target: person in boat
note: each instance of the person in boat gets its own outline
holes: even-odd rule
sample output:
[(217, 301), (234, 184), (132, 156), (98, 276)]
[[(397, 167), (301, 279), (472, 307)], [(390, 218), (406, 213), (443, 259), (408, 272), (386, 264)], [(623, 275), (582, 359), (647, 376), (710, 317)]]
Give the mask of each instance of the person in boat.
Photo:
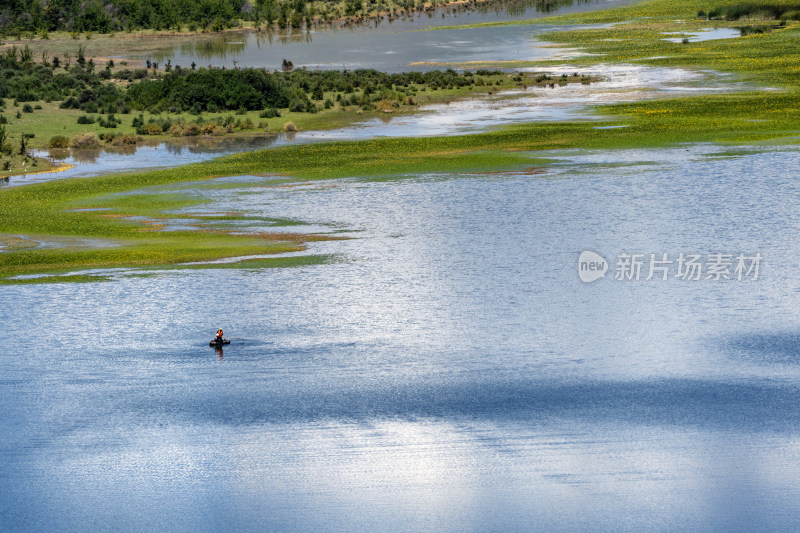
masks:
[(214, 340), (220, 342), (223, 340), (223, 331), (220, 327), (217, 332)]

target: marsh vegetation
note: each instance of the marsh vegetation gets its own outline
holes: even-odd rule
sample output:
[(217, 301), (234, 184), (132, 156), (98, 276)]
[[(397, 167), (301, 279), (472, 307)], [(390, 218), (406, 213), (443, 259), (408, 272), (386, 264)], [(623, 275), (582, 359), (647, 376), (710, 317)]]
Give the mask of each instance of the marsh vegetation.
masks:
[[(248, 237), (213, 234), (220, 241), (214, 249), (179, 246), (175, 231), (130, 222), (132, 216), (169, 218), (176, 207), (185, 206), (184, 200), (149, 199), (138, 203), (108, 195), (113, 192), (134, 191), (141, 187), (246, 173), (279, 175), (288, 180), (352, 177), (401, 177), (423, 172), (513, 170), (533, 165), (536, 152), (566, 148), (618, 148), (667, 145), (684, 142), (794, 142), (800, 119), (800, 98), (796, 87), (798, 52), (794, 46), (800, 27), (789, 21), (781, 31), (685, 44), (664, 41), (663, 34), (702, 29), (708, 22), (696, 18), (696, 6), (685, 0), (656, 0), (636, 6), (568, 17), (574, 21), (629, 21), (611, 27), (574, 29), (549, 35), (550, 39), (603, 56), (604, 61), (641, 63), (662, 66), (686, 66), (735, 73), (738, 80), (752, 84), (748, 91), (677, 98), (663, 98), (597, 107), (603, 116), (624, 118), (625, 128), (613, 128), (617, 120), (529, 124), (476, 135), (428, 139), (389, 139), (289, 147), (233, 156), (176, 170), (46, 184), (1, 192), (0, 232), (7, 235), (57, 234), (67, 228), (76, 235), (86, 234), (120, 242), (113, 250), (96, 250), (75, 256), (59, 250), (28, 250), (0, 255), (0, 268), (5, 275), (79, 266), (155, 264), (250, 253), (259, 246)], [(297, 117), (323, 115), (328, 98), (337, 107), (367, 108), (385, 100), (401, 104), (401, 98), (477, 88), (481, 79), (485, 86), (561, 83), (561, 79), (533, 73), (514, 75), (491, 71), (390, 75), (373, 71), (319, 72), (291, 69), (270, 72), (257, 69), (179, 69), (173, 66), (170, 71), (146, 69), (146, 77), (116, 85), (116, 101), (73, 98), (104, 107), (106, 125), (125, 115), (119, 106), (160, 108), (166, 114), (160, 118), (129, 113), (132, 128), (161, 134), (209, 134), (261, 120), (275, 121), (275, 127), (284, 128)], [(64, 211), (76, 205), (113, 210), (115, 217), (92, 211)], [(595, 55), (570, 58), (575, 68), (598, 61)], [(209, 120), (210, 105), (237, 109)], [(88, 66), (68, 69), (78, 81), (87, 76)], [(143, 257), (140, 239), (147, 235), (150, 257)], [(174, 111), (190, 120), (172, 121), (165, 116)], [(41, 72), (42, 66), (29, 61), (24, 68)], [(223, 92), (228, 81), (237, 87), (236, 94)], [(582, 82), (582, 77), (566, 76), (564, 82)], [(85, 109), (69, 111), (92, 116)], [(119, 113), (110, 118), (111, 104)], [(261, 89), (248, 92), (248, 83)], [(109, 138), (125, 142), (114, 132)], [(676, 12), (686, 17), (675, 21)], [(764, 92), (759, 86), (777, 89)], [(88, 126), (100, 128), (98, 120)], [(738, 21), (720, 21), (731, 26)]]

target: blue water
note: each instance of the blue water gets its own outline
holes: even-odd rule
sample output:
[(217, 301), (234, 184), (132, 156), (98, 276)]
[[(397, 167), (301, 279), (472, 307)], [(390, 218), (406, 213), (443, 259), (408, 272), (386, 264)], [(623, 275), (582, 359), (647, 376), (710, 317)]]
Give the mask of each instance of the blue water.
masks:
[[(344, 231), (352, 240), (314, 243), (309, 252), (337, 254), (334, 264), (284, 269), (165, 272), (145, 278), (127, 274), (110, 283), (9, 286), (0, 290), (0, 317), (10, 342), (0, 357), (0, 529), (11, 531), (208, 531), (323, 530), (327, 531), (732, 530), (796, 530), (800, 525), (800, 344), (800, 277), (800, 187), (795, 180), (800, 151), (779, 146), (735, 156), (707, 144), (670, 149), (555, 153), (556, 162), (515, 174), (417, 175), (389, 181), (339, 180), (291, 188), (271, 187), (268, 177), (242, 180), (240, 188), (215, 190), (210, 210), (240, 209), (272, 217), (293, 217), (310, 223), (306, 231)], [(614, 280), (614, 258), (623, 253), (760, 253), (764, 258), (757, 281)], [(606, 278), (587, 284), (578, 279), (577, 257), (584, 249), (599, 253), (613, 264)], [(219, 354), (206, 343), (219, 326), (234, 340)]]

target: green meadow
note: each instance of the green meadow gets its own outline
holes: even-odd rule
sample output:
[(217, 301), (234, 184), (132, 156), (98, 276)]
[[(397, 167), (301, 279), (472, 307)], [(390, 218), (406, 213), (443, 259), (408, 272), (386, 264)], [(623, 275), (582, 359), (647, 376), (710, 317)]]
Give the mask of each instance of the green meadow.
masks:
[[(75, 271), (115, 267), (168, 268), (196, 268), (188, 264), (232, 257), (275, 255), (269, 258), (226, 264), (224, 268), (286, 266), (329, 262), (331, 257), (280, 258), (280, 253), (306, 250), (309, 241), (336, 238), (335, 234), (307, 235), (286, 232), (242, 234), (210, 221), (254, 219), (252, 213), (229, 213), (212, 217), (201, 214), (205, 198), (169, 186), (200, 181), (209, 189), (234, 186), (213, 178), (238, 175), (272, 176), (262, 187), (336, 178), (398, 179), (423, 173), (461, 174), (518, 170), (547, 164), (547, 151), (570, 148), (605, 149), (666, 146), (693, 141), (736, 144), (766, 142), (796, 144), (800, 127), (800, 92), (797, 81), (800, 70), (800, 25), (792, 21), (757, 34), (715, 41), (676, 43), (663, 40), (690, 31), (717, 26), (740, 27), (756, 23), (752, 20), (724, 21), (697, 20), (697, 11), (733, 4), (710, 2), (699, 4), (678, 0), (652, 0), (643, 4), (598, 12), (557, 17), (543, 22), (618, 23), (610, 27), (582, 27), (547, 35), (547, 40), (592, 53), (569, 60), (575, 66), (614, 62), (715, 70), (732, 74), (731, 81), (744, 82), (748, 90), (600, 106), (595, 111), (605, 118), (596, 122), (535, 123), (500, 129), (481, 134), (436, 138), (402, 138), (292, 146), (222, 157), (216, 160), (175, 169), (48, 182), (0, 191), (0, 241), (7, 250), (0, 254), (0, 284), (39, 281), (12, 278), (21, 274), (58, 273), (63, 281), (86, 281)], [(195, 231), (170, 231), (169, 219), (194, 218), (198, 223)], [(31, 246), (35, 242), (61, 243), (47, 248)], [(263, 219), (279, 225), (295, 223)], [(600, 130), (600, 126), (626, 126)]]

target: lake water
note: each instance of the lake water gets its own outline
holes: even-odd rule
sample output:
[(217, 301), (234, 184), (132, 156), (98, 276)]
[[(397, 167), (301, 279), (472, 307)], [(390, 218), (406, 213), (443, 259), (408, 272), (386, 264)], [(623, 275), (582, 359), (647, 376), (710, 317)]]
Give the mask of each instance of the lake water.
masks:
[[(123, 274), (116, 282), (3, 287), (0, 317), (8, 337), (0, 380), (0, 529), (9, 531), (148, 530), (192, 531), (341, 530), (375, 531), (796, 530), (800, 527), (800, 385), (800, 277), (800, 186), (794, 178), (800, 155), (795, 147), (726, 153), (720, 148), (696, 145), (663, 150), (557, 153), (553, 164), (512, 174), (422, 175), (387, 181), (339, 180), (291, 188), (269, 187), (269, 178), (244, 178), (240, 188), (216, 190), (211, 210), (239, 209), (309, 222), (308, 231), (344, 231), (354, 239), (313, 244), (309, 252), (337, 254), (335, 264), (285, 269), (166, 272), (147, 277)], [(690, 254), (762, 254), (758, 279), (690, 281), (673, 277), (634, 281), (614, 279), (617, 259), (623, 253)], [(578, 255), (589, 249), (611, 264), (605, 278), (587, 284), (578, 279)], [(220, 355), (206, 344), (218, 326), (234, 340)]]
[[(271, 188), (269, 178), (229, 178), (241, 187), (211, 191), (210, 211), (238, 210), (307, 222), (299, 231), (345, 232), (352, 240), (314, 243), (308, 251), (338, 258), (331, 264), (287, 269), (120, 272), (108, 283), (11, 286), (0, 288), (0, 318), (11, 341), (0, 357), (0, 531), (288, 531), (797, 530), (800, 526), (800, 384), (800, 281), (800, 188), (794, 178), (800, 155), (795, 147), (726, 151), (716, 146), (690, 145), (670, 149), (553, 153), (554, 163), (515, 173), (410, 176), (384, 181), (344, 180)], [(277, 66), (283, 56), (313, 68), (369, 67), (405, 71), (409, 62), (536, 58), (555, 52), (528, 41), (531, 28), (412, 33), (422, 21), (366, 31), (313, 33), (312, 44), (297, 42), (269, 47), (253, 33), (246, 42), (168, 51), (174, 63)], [(702, 75), (673, 70), (623, 67), (613, 85), (574, 86), (558, 93), (435, 107), (432, 113), (371, 123), (346, 131), (253, 141), (265, 145), (339, 138), (470, 132), (513, 121), (589, 118), (584, 104), (720, 88)], [(160, 146), (137, 151), (134, 166), (124, 154), (73, 154), (73, 158), (98, 157), (100, 167), (71, 171), (76, 175), (202, 160), (210, 148)], [(730, 254), (729, 280), (676, 278), (678, 255), (699, 254), (707, 268), (714, 253)], [(596, 252), (610, 265), (606, 277), (587, 284), (579, 279), (578, 258), (582, 251)], [(623, 254), (643, 254), (642, 280), (614, 279)], [(647, 279), (650, 254), (667, 254), (669, 279)], [(758, 270), (735, 280), (737, 255), (762, 258)], [(234, 340), (220, 352), (206, 344), (219, 326)], [(460, 15), (457, 22), (475, 22), (493, 15)], [(222, 153), (264, 145), (214, 147)]]

